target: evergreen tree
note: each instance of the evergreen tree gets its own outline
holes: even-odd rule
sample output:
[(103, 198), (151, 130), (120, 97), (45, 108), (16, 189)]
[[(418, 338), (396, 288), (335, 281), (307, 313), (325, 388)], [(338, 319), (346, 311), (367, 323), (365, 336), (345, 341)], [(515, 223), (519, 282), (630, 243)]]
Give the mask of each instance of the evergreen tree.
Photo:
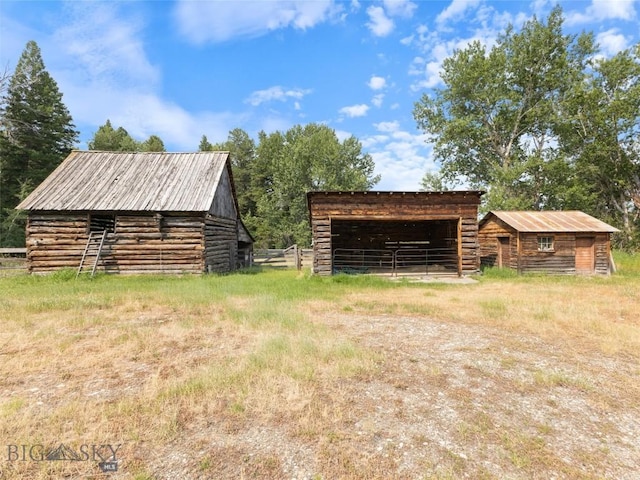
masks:
[(134, 152), (141, 149), (141, 145), (133, 139), (123, 127), (118, 127), (118, 129), (114, 129), (109, 119), (107, 119), (106, 123), (98, 128), (92, 139), (88, 144), (90, 150), (111, 151), (130, 152)]
[(198, 151), (202, 152), (207, 151), (212, 151), (214, 150), (214, 146), (209, 142), (206, 136), (207, 135), (202, 135), (202, 136), (198, 149)]
[(256, 156), (256, 146), (254, 140), (243, 130), (238, 127), (229, 132), (227, 141), (223, 143), (214, 145), (209, 144), (204, 136), (200, 146), (208, 146), (208, 150), (230, 151), (230, 154), (235, 188), (241, 217), (251, 223), (250, 217), (256, 216), (256, 203), (251, 191), (251, 169)]
[(55, 81), (46, 70), (38, 45), (33, 41), (29, 41), (18, 62), (14, 73), (9, 82), (1, 113), (0, 132), (0, 245), (15, 246), (24, 244), (24, 223), (13, 210), (20, 200), (45, 179), (70, 152), (78, 138), (70, 113), (62, 101), (62, 95)]
[(152, 135), (140, 145), (142, 151), (147, 152), (165, 152), (166, 150), (163, 142), (160, 137), (156, 135)]

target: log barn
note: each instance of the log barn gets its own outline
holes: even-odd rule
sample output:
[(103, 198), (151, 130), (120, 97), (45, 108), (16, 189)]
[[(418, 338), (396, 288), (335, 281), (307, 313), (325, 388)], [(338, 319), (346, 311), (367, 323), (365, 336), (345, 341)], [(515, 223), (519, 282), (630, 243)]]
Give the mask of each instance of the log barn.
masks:
[(516, 270), (520, 273), (585, 274), (607, 274), (612, 271), (613, 263), (611, 256), (610, 237), (617, 229), (581, 211), (491, 211), (479, 223), (480, 256), (482, 265), (509, 268)]
[(364, 191), (350, 192), (334, 191), (330, 192), (308, 192), (307, 197), (312, 233), (314, 257), (313, 272), (320, 275), (330, 275), (334, 273), (365, 273), (399, 275), (413, 275), (450, 274), (459, 276), (479, 272), (478, 241), (478, 208), (483, 191), (403, 192)]
[(250, 260), (253, 240), (239, 217), (230, 161), (228, 152), (169, 153), (163, 152), (128, 153), (93, 151), (74, 151), (16, 208), (28, 211), (26, 231), (27, 263), (30, 273), (45, 273), (64, 268), (112, 273), (183, 273), (228, 272)]

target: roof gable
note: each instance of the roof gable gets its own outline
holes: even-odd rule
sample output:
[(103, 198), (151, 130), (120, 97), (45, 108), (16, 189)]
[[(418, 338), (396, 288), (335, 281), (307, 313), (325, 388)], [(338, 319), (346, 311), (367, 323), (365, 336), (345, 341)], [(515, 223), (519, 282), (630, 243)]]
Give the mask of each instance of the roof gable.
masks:
[(200, 152), (190, 153), (138, 152), (132, 153), (92, 151), (74, 151), (16, 208), (28, 210), (67, 211), (160, 211), (207, 212), (211, 207), (222, 173), (228, 164), (229, 152)]
[(619, 231), (619, 230), (581, 211), (490, 211), (479, 223), (480, 228), (493, 216), (499, 219), (506, 224), (518, 231), (527, 233), (544, 232), (606, 232), (611, 233)]

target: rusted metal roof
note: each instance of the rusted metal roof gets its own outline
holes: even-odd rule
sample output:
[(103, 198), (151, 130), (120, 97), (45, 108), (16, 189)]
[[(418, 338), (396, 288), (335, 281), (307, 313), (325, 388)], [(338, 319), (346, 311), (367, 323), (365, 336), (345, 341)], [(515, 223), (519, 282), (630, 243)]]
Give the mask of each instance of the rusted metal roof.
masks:
[(480, 227), (493, 215), (518, 231), (523, 232), (607, 232), (611, 233), (619, 230), (581, 211), (491, 211), (480, 221)]
[(28, 210), (67, 211), (157, 211), (202, 212), (208, 211), (212, 204), (217, 187), (229, 157), (229, 152), (204, 152), (188, 153), (142, 152), (132, 153), (93, 151), (74, 151), (16, 208)]

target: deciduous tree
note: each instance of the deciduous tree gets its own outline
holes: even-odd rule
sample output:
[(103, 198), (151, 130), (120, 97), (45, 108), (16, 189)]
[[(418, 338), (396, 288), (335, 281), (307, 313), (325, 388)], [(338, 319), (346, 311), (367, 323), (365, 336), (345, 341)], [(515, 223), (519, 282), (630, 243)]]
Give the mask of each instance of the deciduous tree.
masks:
[(535, 18), (525, 23), (518, 33), (511, 25), (490, 50), (476, 41), (464, 49), (459, 50), (443, 62), (442, 79), (445, 85), (431, 96), (425, 94), (414, 108), (414, 116), (420, 128), (430, 135), (436, 159), (442, 164), (442, 173), (446, 180), (468, 182), (473, 188), (488, 189), (488, 202), (491, 208), (538, 209), (561, 206), (555, 194), (564, 178), (554, 176), (562, 171), (562, 160), (556, 155), (559, 140), (557, 130), (559, 106), (571, 85), (582, 80), (585, 62), (594, 51), (592, 35), (569, 36), (562, 33), (562, 10), (558, 7), (553, 10), (545, 23)]
[(574, 84), (564, 104), (565, 123), (562, 139), (563, 150), (573, 161), (579, 178), (590, 195), (588, 208), (599, 216), (609, 220), (621, 228), (623, 234), (617, 237), (619, 247), (636, 248), (640, 246), (640, 116), (640, 43), (631, 48), (620, 52), (612, 58), (600, 58), (596, 60), (585, 81)]
[(297, 125), (285, 132), (275, 132), (269, 135), (260, 134), (256, 160), (252, 169), (253, 191), (258, 194), (256, 201), (259, 221), (257, 236), (268, 247), (284, 247), (294, 244), (309, 245), (311, 238), (306, 200), (306, 192), (311, 191), (334, 190), (368, 190), (379, 181), (379, 176), (374, 175), (374, 164), (370, 155), (362, 152), (362, 146), (355, 137), (350, 137), (340, 143), (333, 129), (321, 124), (310, 124), (303, 126)]

